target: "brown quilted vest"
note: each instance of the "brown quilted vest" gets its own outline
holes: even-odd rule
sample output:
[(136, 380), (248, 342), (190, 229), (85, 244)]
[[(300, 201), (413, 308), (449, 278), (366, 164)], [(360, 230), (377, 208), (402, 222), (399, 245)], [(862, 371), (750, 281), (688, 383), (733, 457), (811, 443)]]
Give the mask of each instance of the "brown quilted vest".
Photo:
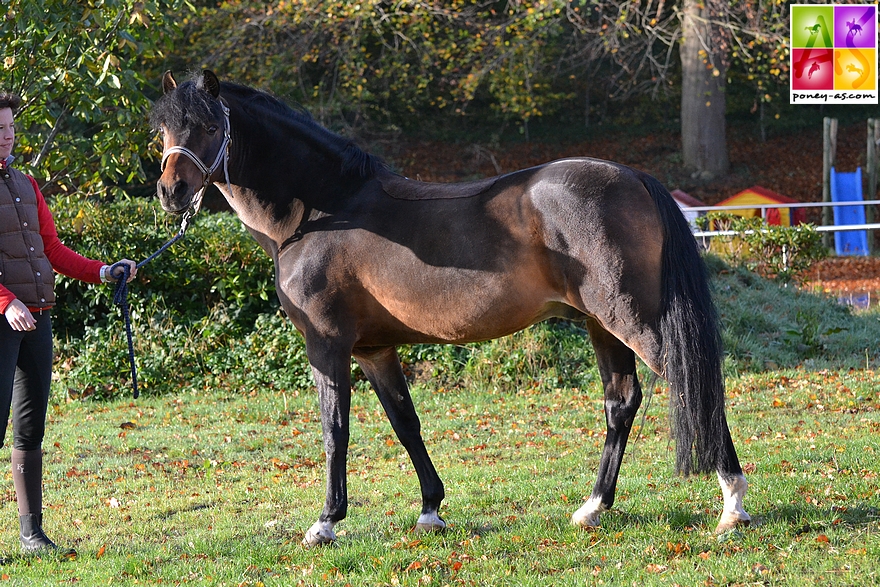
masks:
[(24, 174), (14, 168), (2, 168), (0, 172), (0, 234), (0, 283), (9, 290), (29, 308), (46, 308), (55, 304), (54, 286), (54, 272), (44, 253), (44, 246), (40, 231), (36, 194), (30, 181)]

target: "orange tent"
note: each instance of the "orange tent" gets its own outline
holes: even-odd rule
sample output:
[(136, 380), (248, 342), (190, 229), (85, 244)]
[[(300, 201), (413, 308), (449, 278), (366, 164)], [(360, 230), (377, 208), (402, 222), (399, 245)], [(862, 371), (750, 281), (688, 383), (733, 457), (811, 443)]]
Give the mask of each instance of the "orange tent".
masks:
[[(798, 203), (797, 201), (760, 186), (752, 186), (717, 204), (717, 206), (750, 205), (762, 205), (778, 203)], [(802, 208), (768, 208), (765, 212), (765, 219), (768, 224), (773, 225), (792, 226), (804, 222), (804, 212)], [(737, 215), (748, 217), (761, 216), (761, 208), (746, 208), (724, 211)]]

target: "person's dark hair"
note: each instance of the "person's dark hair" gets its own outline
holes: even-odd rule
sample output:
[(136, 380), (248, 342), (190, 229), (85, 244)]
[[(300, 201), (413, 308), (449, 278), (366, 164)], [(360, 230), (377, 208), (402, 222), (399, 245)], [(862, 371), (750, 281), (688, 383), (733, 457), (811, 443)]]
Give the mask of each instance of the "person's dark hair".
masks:
[(0, 92), (0, 109), (10, 108), (15, 115), (21, 103), (21, 99), (18, 95), (11, 93), (4, 92)]

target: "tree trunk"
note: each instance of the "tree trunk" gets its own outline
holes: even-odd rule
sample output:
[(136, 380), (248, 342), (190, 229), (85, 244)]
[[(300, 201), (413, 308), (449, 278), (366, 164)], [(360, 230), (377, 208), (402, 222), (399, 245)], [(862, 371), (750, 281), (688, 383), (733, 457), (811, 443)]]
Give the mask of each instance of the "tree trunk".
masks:
[(712, 12), (713, 0), (683, 0), (682, 30), (683, 40), (680, 49), (682, 68), (682, 90), (681, 113), (682, 153), (684, 167), (705, 179), (726, 175), (729, 169), (725, 118), (726, 102), (725, 98), (726, 68), (724, 61), (726, 48), (726, 34), (709, 23)]

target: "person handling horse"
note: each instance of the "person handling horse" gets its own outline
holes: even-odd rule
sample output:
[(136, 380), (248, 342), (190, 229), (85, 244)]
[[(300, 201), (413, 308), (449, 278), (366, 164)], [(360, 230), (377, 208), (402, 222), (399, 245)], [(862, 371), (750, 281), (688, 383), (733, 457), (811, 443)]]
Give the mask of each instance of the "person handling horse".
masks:
[(123, 274), (123, 264), (130, 267), (129, 281), (136, 275), (136, 263), (124, 258), (116, 268), (80, 255), (64, 245), (59, 239), (52, 215), (34, 179), (10, 166), (15, 136), (14, 117), (21, 104), (21, 97), (0, 91), (0, 312), (6, 319), (0, 319), (0, 448), (3, 444), (11, 407), (13, 420), (12, 475), (19, 513), (21, 546), (26, 553), (57, 549), (56, 544), (45, 535), (42, 526), (42, 449), (53, 365), (53, 343), (51, 311), (55, 303), (53, 270), (73, 278), (91, 283), (114, 282)]

